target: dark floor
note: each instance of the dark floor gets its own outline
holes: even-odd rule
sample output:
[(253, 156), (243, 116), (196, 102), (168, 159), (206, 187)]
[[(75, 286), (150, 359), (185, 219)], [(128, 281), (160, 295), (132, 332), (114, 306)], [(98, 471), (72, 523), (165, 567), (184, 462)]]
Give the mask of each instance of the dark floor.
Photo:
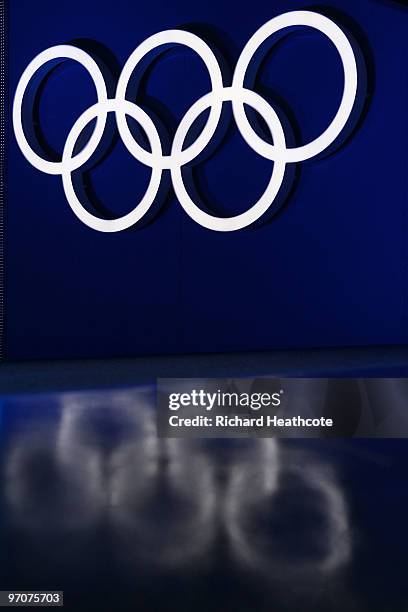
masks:
[(287, 350), (259, 353), (162, 356), (142, 357), (132, 359), (60, 361), (5, 362), (0, 365), (0, 394), (33, 391), (109, 388), (146, 384), (154, 384), (158, 377), (232, 377), (249, 376), (360, 377), (370, 376), (385, 377), (408, 377), (408, 346), (380, 347), (341, 349)]
[[(408, 442), (404, 440), (319, 440), (280, 442), (274, 439), (202, 440), (161, 440), (156, 437), (153, 385), (123, 389), (7, 395), (0, 398), (0, 589), (56, 589), (65, 591), (65, 609), (74, 612), (108, 611), (113, 612), (408, 612), (407, 552), (408, 546)], [(66, 386), (71, 371), (85, 384), (95, 385), (95, 364), (88, 373), (84, 365), (59, 370), (59, 377), (45, 375), (39, 363), (27, 367), (28, 386)], [(15, 369), (12, 380), (2, 388), (15, 389), (21, 376)]]

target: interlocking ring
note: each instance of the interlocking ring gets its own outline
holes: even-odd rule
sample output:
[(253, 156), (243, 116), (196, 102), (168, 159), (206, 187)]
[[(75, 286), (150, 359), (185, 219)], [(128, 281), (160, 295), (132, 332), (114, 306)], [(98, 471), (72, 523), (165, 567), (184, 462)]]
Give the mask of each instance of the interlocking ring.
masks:
[[(84, 51), (69, 45), (58, 45), (38, 54), (26, 68), (18, 84), (13, 105), (13, 124), (18, 145), (28, 161), (39, 170), (45, 173), (61, 175), (66, 198), (75, 215), (90, 228), (103, 232), (117, 232), (128, 228), (142, 219), (155, 201), (160, 187), (163, 171), (170, 171), (174, 189), (181, 206), (192, 219), (205, 228), (216, 231), (234, 231), (247, 227), (261, 218), (275, 200), (284, 179), (286, 164), (300, 162), (319, 155), (337, 139), (348, 121), (355, 105), (358, 82), (357, 64), (351, 44), (342, 30), (326, 16), (310, 11), (292, 11), (273, 18), (256, 31), (244, 48), (238, 60), (230, 87), (225, 86), (219, 64), (212, 50), (202, 39), (192, 33), (180, 30), (163, 31), (148, 38), (135, 49), (125, 64), (118, 81), (115, 98), (108, 98), (106, 83), (97, 63)], [(278, 115), (266, 100), (255, 92), (245, 87), (247, 72), (257, 50), (268, 38), (287, 27), (304, 26), (314, 28), (328, 37), (338, 51), (344, 71), (344, 84), (341, 102), (332, 122), (317, 138), (301, 146), (290, 148), (286, 146), (284, 131)], [(237, 126), (247, 145), (261, 156), (274, 162), (270, 180), (262, 196), (244, 213), (225, 218), (209, 214), (198, 207), (187, 191), (183, 178), (183, 167), (192, 162), (206, 149), (218, 127), (223, 105), (225, 101), (230, 101)], [(153, 121), (141, 107), (125, 99), (130, 79), (146, 55), (164, 45), (181, 45), (189, 47), (203, 60), (210, 76), (211, 91), (203, 96), (188, 110), (178, 126), (169, 155), (164, 155), (158, 131)], [(96, 88), (97, 102), (79, 117), (70, 131), (64, 148), (61, 162), (49, 161), (36, 153), (29, 144), (23, 129), (22, 110), (24, 95), (32, 78), (48, 61), (73, 59), (87, 68)], [(116, 219), (103, 219), (92, 214), (83, 205), (76, 194), (72, 180), (72, 172), (81, 168), (97, 151), (104, 133), (109, 112), (114, 112), (119, 133), (126, 148), (134, 158), (151, 169), (151, 177), (145, 195), (130, 213)], [(252, 107), (262, 118), (268, 127), (273, 144), (264, 141), (253, 129), (246, 114), (244, 104)], [(134, 139), (127, 123), (127, 115), (137, 121), (147, 135), (151, 151), (146, 150)], [(194, 142), (184, 148), (186, 137), (197, 118), (208, 108), (209, 113), (205, 126)], [(74, 154), (76, 143), (83, 129), (96, 118), (96, 124), (89, 140), (79, 153)]]

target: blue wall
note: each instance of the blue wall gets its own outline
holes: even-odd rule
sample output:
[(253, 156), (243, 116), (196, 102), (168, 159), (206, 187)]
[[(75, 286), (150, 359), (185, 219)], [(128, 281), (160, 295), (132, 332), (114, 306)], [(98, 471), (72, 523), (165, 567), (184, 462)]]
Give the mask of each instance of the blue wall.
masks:
[[(357, 39), (368, 68), (367, 96), (362, 115), (351, 137), (331, 155), (297, 165), (293, 189), (278, 213), (257, 227), (230, 233), (214, 233), (192, 222), (171, 192), (152, 224), (116, 234), (97, 233), (79, 222), (65, 201), (60, 177), (40, 173), (23, 158), (9, 125), (8, 158), (6, 354), (9, 359), (104, 356), (200, 351), (264, 350), (279, 347), (307, 347), (400, 344), (407, 343), (408, 147), (408, 10), (393, 2), (338, 0), (311, 7), (307, 2), (257, 0), (247, 3), (231, 0), (138, 2), (102, 0), (13, 0), (9, 7), (9, 84), (11, 100), (21, 73), (34, 56), (47, 47), (80, 39), (85, 49), (102, 45), (99, 51), (117, 74), (134, 48), (149, 35), (164, 29), (185, 26), (219, 47), (232, 70), (247, 39), (267, 20), (290, 9), (313, 8), (330, 16)], [(343, 79), (339, 57), (324, 36), (311, 32), (288, 35), (267, 57), (254, 88), (275, 105), (277, 100), (292, 122), (295, 140), (300, 144), (317, 136), (332, 118), (339, 102)], [(224, 144), (196, 169), (196, 180), (211, 209), (227, 216), (245, 210), (261, 195), (273, 165), (248, 148), (232, 120)], [(139, 100), (157, 113), (172, 134), (189, 106), (209, 89), (207, 72), (194, 53), (179, 47), (152, 65)], [(60, 153), (70, 129), (78, 115), (95, 101), (92, 84), (84, 69), (67, 61), (51, 73), (43, 89), (38, 111), (43, 132), (49, 144)], [(144, 192), (150, 172), (130, 156), (119, 139), (110, 155), (90, 173), (93, 189), (108, 208), (119, 215), (132, 209)]]

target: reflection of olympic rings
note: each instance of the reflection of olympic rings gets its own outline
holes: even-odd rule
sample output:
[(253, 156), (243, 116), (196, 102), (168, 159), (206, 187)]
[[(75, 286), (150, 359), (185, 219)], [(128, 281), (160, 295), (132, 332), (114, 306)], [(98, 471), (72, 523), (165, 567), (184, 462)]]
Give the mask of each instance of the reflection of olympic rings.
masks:
[[(34, 58), (24, 71), (17, 87), (13, 109), (14, 130), (20, 149), (31, 164), (44, 173), (61, 175), (67, 200), (76, 216), (87, 226), (102, 232), (114, 232), (123, 230), (137, 223), (148, 211), (156, 199), (164, 170), (169, 170), (178, 200), (188, 215), (202, 226), (215, 231), (235, 231), (256, 222), (273, 203), (283, 182), (286, 164), (303, 161), (316, 156), (328, 148), (341, 133), (351, 114), (355, 103), (357, 90), (357, 66), (352, 47), (343, 31), (328, 18), (312, 11), (292, 11), (271, 19), (254, 34), (243, 49), (236, 66), (231, 87), (224, 87), (221, 70), (215, 55), (207, 44), (194, 34), (179, 30), (168, 30), (153, 35), (138, 46), (127, 61), (119, 78), (115, 99), (108, 99), (107, 88), (100, 69), (93, 59), (83, 51), (67, 44), (51, 47)], [(286, 28), (295, 26), (306, 26), (316, 29), (328, 37), (339, 53), (344, 71), (344, 86), (341, 102), (332, 122), (317, 138), (302, 146), (287, 148), (283, 128), (275, 111), (261, 96), (245, 87), (248, 68), (260, 46), (271, 36)], [(183, 178), (182, 168), (193, 162), (209, 144), (218, 127), (224, 101), (231, 101), (234, 116), (238, 129), (249, 147), (263, 157), (275, 163), (268, 186), (259, 200), (243, 213), (227, 218), (218, 217), (205, 212), (194, 203), (187, 191)], [(147, 54), (164, 45), (185, 45), (198, 54), (206, 66), (210, 77), (211, 91), (195, 102), (182, 119), (175, 134), (170, 155), (163, 155), (159, 134), (152, 120), (142, 108), (126, 99), (127, 89), (132, 75)], [(48, 161), (36, 153), (29, 144), (23, 129), (22, 112), (24, 95), (33, 76), (49, 61), (73, 59), (87, 69), (95, 85), (98, 102), (81, 115), (69, 133), (60, 162)], [(152, 169), (150, 181), (144, 196), (131, 212), (117, 219), (103, 219), (88, 212), (76, 195), (70, 174), (85, 164), (96, 152), (101, 141), (109, 112), (115, 112), (118, 129), (125, 146), (133, 157)], [(245, 105), (252, 107), (263, 118), (274, 144), (267, 143), (253, 129), (246, 114)], [(127, 123), (127, 116), (131, 117), (141, 126), (149, 141), (150, 151), (143, 148), (133, 137)], [(188, 133), (198, 117), (209, 108), (209, 114), (204, 127), (195, 141), (183, 148)], [(88, 123), (97, 119), (91, 138), (79, 153), (74, 153), (77, 140)]]
[[(309, 454), (308, 450), (286, 447), (275, 439), (238, 439), (230, 446), (213, 446), (198, 440), (157, 438), (152, 388), (147, 388), (98, 392), (64, 393), (55, 399), (55, 408), (33, 434), (31, 420), (17, 428), (6, 456), (4, 476), (4, 492), (6, 508), (14, 525), (41, 538), (49, 531), (74, 534), (85, 530), (102, 519), (107, 522), (115, 540), (114, 553), (147, 567), (178, 568), (210, 559), (220, 538), (229, 542), (233, 559), (271, 580), (275, 575), (291, 582), (302, 577), (325, 578), (343, 568), (350, 559), (352, 551), (351, 531), (346, 499), (333, 466)], [(323, 543), (317, 554), (312, 547), (312, 555), (279, 553), (280, 532), (274, 521), (273, 507), (284, 513), (279, 505), (285, 492), (289, 492), (291, 512), (285, 521), (300, 536), (305, 529), (312, 534), (313, 542)], [(295, 510), (299, 509), (303, 519), (308, 500), (313, 501), (314, 523), (299, 524)], [(38, 465), (41, 473), (49, 465), (48, 477), (37, 482)], [(299, 496), (299, 484), (308, 490)], [(40, 408), (44, 400), (40, 396), (37, 402)]]

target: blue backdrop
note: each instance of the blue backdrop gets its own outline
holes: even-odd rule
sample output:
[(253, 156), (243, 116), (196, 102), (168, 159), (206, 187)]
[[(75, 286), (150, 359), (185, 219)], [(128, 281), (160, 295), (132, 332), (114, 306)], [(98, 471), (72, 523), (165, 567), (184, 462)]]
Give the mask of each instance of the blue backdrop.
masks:
[[(367, 65), (367, 93), (361, 117), (349, 139), (331, 155), (297, 165), (293, 188), (279, 212), (258, 227), (230, 233), (216, 233), (200, 227), (185, 214), (172, 192), (153, 221), (147, 226), (113, 234), (98, 233), (80, 223), (65, 200), (60, 177), (40, 173), (23, 158), (8, 122), (8, 157), (6, 271), (6, 356), (11, 359), (24, 358), (127, 356), (138, 354), (207, 351), (263, 350), (278, 347), (309, 347), (396, 344), (407, 343), (408, 138), (408, 11), (394, 2), (370, 0), (335, 0), (313, 7), (303, 1), (233, 0), (131, 2), (127, 0), (14, 0), (9, 3), (9, 89), (11, 101), (21, 73), (37, 53), (51, 46), (76, 41), (79, 46), (99, 54), (117, 75), (135, 46), (159, 30), (184, 27), (219, 48), (232, 71), (245, 42), (264, 22), (285, 11), (306, 8), (325, 13), (356, 38)], [(295, 140), (299, 145), (318, 135), (333, 117), (339, 102), (343, 81), (340, 61), (333, 46), (321, 35), (311, 31), (290, 34), (265, 58), (254, 88), (273, 104), (282, 106), (292, 125)], [(211, 157), (197, 166), (195, 178), (211, 209), (227, 216), (249, 208), (264, 190), (273, 165), (246, 146), (232, 119), (223, 144)], [(210, 88), (207, 72), (199, 57), (180, 46), (153, 63), (142, 84), (140, 102), (154, 110), (172, 135), (185, 111)], [(50, 74), (42, 89), (36, 113), (49, 146), (60, 153), (75, 119), (96, 100), (92, 82), (85, 70), (73, 62), (64, 62)], [(132, 158), (118, 138), (113, 150), (90, 174), (92, 189), (105, 206), (119, 215), (132, 209), (146, 188), (150, 171)]]

